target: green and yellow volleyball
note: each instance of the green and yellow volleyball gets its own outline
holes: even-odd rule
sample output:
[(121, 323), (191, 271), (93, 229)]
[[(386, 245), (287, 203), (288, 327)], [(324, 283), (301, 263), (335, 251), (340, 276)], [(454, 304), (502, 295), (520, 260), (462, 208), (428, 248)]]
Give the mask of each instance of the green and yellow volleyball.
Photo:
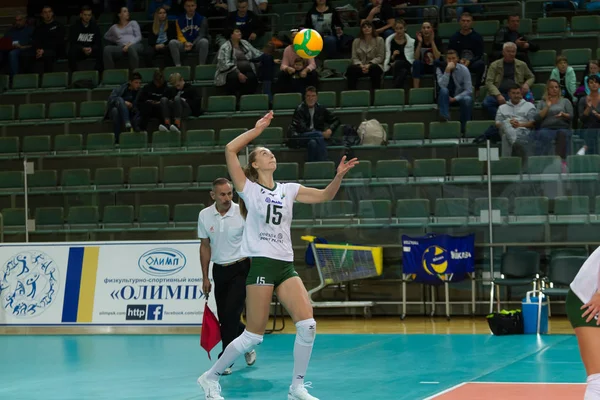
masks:
[(320, 34), (316, 30), (312, 29), (304, 29), (297, 33), (295, 37), (294, 36), (293, 46), (295, 53), (300, 57), (306, 59), (310, 59), (315, 57), (319, 55), (323, 48), (323, 40)]

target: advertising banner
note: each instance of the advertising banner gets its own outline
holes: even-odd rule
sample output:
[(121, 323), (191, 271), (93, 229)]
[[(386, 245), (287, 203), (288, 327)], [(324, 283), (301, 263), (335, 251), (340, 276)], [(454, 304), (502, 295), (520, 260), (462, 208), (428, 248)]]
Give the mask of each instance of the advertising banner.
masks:
[[(37, 325), (72, 324), (125, 325), (201, 325), (205, 302), (202, 286), (202, 275), (199, 257), (199, 241), (175, 241), (171, 242), (108, 242), (0, 244), (0, 324)], [(212, 295), (208, 303), (216, 315), (216, 307)]]

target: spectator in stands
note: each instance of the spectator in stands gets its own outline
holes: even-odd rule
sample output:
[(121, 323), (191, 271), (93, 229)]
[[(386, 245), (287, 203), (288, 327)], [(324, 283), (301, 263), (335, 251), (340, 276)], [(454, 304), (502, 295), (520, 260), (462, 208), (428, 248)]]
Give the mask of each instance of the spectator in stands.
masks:
[(27, 19), (25, 15), (20, 13), (15, 16), (15, 24), (5, 32), (2, 41), (2, 45), (0, 48), (0, 65), (8, 57), (10, 78), (19, 73), (19, 61), (21, 53), (32, 47), (31, 46), (34, 31), (32, 27), (27, 25)]
[(66, 43), (65, 42), (65, 29), (62, 23), (55, 20), (53, 9), (46, 5), (42, 10), (42, 21), (35, 29), (33, 35), (33, 47), (27, 51), (25, 57), (30, 70), (33, 68), (34, 72), (41, 74), (45, 72), (53, 72), (56, 60), (60, 58), (65, 58)]
[(391, 71), (393, 75), (393, 88), (404, 88), (406, 76), (410, 74), (414, 60), (414, 53), (415, 40), (406, 33), (406, 23), (401, 19), (395, 20), (395, 34), (388, 37), (385, 41), (385, 45), (386, 51), (384, 67), (385, 72)]
[(169, 78), (169, 82), (171, 87), (167, 89), (165, 95), (161, 100), (162, 114), (164, 118), (164, 123), (159, 126), (159, 130), (164, 131), (170, 130), (174, 132), (181, 132), (181, 127), (182, 120), (192, 116), (198, 116), (202, 114), (201, 105), (201, 99), (196, 90), (190, 83), (187, 83), (179, 73), (174, 73)]
[(502, 138), (501, 157), (510, 157), (514, 154), (523, 157), (527, 156), (531, 131), (535, 126), (535, 120), (537, 113), (535, 106), (530, 102), (524, 101), (521, 86), (513, 82), (507, 89), (510, 101), (503, 103), (499, 108), (495, 120), (496, 126), (499, 130)]
[(579, 117), (582, 123), (582, 130), (585, 146), (577, 152), (578, 155), (589, 154), (598, 154), (598, 137), (600, 130), (600, 78), (596, 75), (590, 75), (587, 82), (591, 93), (585, 97), (581, 98), (578, 105)]
[(237, 11), (228, 14), (227, 25), (232, 29), (236, 28), (240, 30), (242, 34), (242, 39), (246, 40), (251, 43), (264, 34), (261, 21), (259, 19), (252, 11), (249, 11), (249, 0), (237, 0)]
[(598, 76), (600, 79), (600, 62), (597, 60), (590, 60), (587, 66), (583, 77), (579, 87), (576, 92), (576, 96), (580, 98), (590, 94), (590, 90), (588, 86), (588, 82), (589, 76), (594, 75)]
[(394, 34), (395, 14), (391, 4), (386, 0), (371, 0), (371, 3), (369, 7), (365, 7), (359, 15), (362, 27), (362, 22), (367, 21), (371, 22), (376, 33), (384, 39), (393, 34)]
[(234, 29), (229, 36), (230, 39), (220, 47), (217, 57), (217, 67), (215, 75), (215, 86), (220, 87), (224, 86), (228, 94), (235, 95), (243, 95), (256, 93), (258, 84), (256, 68), (253, 61), (257, 59), (262, 55), (260, 51), (256, 49), (248, 42), (242, 39), (242, 35), (240, 29)]
[(80, 19), (73, 23), (69, 30), (69, 52), (68, 54), (69, 68), (71, 72), (77, 71), (77, 62), (91, 58), (95, 59), (95, 69), (101, 73), (103, 68), (102, 46), (100, 29), (94, 20), (92, 20), (92, 8), (86, 5), (82, 7), (80, 14)]
[(550, 147), (553, 141), (555, 141), (555, 155), (561, 156), (563, 168), (563, 172), (566, 172), (566, 157), (569, 152), (571, 135), (571, 126), (573, 114), (573, 107), (571, 101), (562, 96), (559, 80), (550, 79), (547, 83), (545, 93), (542, 100), (538, 102), (537, 107), (538, 112), (536, 116), (536, 122), (539, 128), (534, 132), (533, 139), (535, 150), (535, 155), (548, 155), (550, 152)]
[(474, 84), (476, 92), (478, 92), (482, 83), (486, 67), (484, 60), (484, 44), (483, 37), (472, 28), (473, 18), (469, 13), (462, 13), (460, 20), (460, 30), (453, 34), (449, 42), (448, 48), (454, 50), (458, 53), (460, 63), (468, 68), (470, 72), (475, 73), (475, 80)]
[(200, 11), (201, 15), (205, 15), (208, 17), (227, 17), (229, 14), (229, 8), (227, 0), (210, 0), (200, 4), (204, 5), (203, 6)]
[(143, 87), (140, 91), (137, 97), (134, 105), (139, 111), (139, 127), (141, 131), (147, 131), (147, 127), (150, 119), (157, 118), (162, 121), (164, 117), (162, 113), (161, 100), (165, 95), (167, 88), (165, 81), (164, 76), (162, 71), (158, 70), (154, 72), (153, 81)]
[(288, 146), (291, 148), (307, 148), (307, 161), (328, 161), (327, 148), (327, 142), (340, 124), (339, 118), (326, 108), (318, 103), (318, 96), (316, 87), (308, 87), (305, 92), (304, 101), (298, 106), (294, 112), (291, 123), (288, 129)]
[[(307, 87), (311, 86), (318, 87), (318, 75), (316, 71), (316, 64), (314, 59), (301, 59), (295, 52), (291, 43), (285, 48), (280, 66), (280, 70), (277, 77), (277, 84), (276, 93), (305, 93)], [(291, 34), (292, 43), (294, 38), (298, 31), (294, 30)]]
[(149, 26), (148, 33), (148, 46), (144, 52), (147, 67), (153, 66), (154, 61), (153, 61), (157, 54), (162, 54), (171, 59), (171, 55), (169, 47), (169, 41), (177, 39), (177, 33), (175, 23), (168, 20), (167, 11), (164, 7), (158, 7), (155, 12), (153, 23)]
[(118, 14), (118, 18), (119, 22), (111, 26), (104, 36), (105, 40), (114, 44), (107, 44), (104, 49), (103, 53), (104, 65), (106, 69), (115, 69), (115, 60), (127, 55), (128, 56), (130, 69), (134, 70), (139, 67), (139, 58), (145, 49), (142, 43), (142, 36), (140, 27), (137, 21), (131, 21), (129, 11), (127, 7), (122, 7)]
[[(249, 0), (249, 10), (257, 14), (261, 14), (267, 11), (268, 4), (268, 0)], [(233, 12), (237, 10), (237, 0), (227, 0), (228, 8), (229, 12)]]
[(118, 144), (123, 124), (127, 131), (139, 131), (137, 125), (138, 115), (138, 111), (135, 106), (137, 97), (140, 90), (142, 78), (138, 72), (132, 74), (129, 81), (114, 89), (108, 99), (106, 116), (112, 120), (116, 140)]
[[(167, 13), (167, 15), (170, 11), (172, 7), (172, 0), (150, 0), (148, 4), (147, 12), (148, 17), (150, 20), (154, 19), (155, 15), (159, 8), (163, 8)], [(174, 19), (176, 18), (171, 18)]]
[(421, 29), (416, 35), (415, 51), (412, 74), (413, 76), (413, 88), (420, 88), (420, 79), (423, 74), (435, 74), (435, 66), (439, 61), (441, 57), (443, 49), (442, 45), (442, 41), (435, 33), (432, 24), (429, 22), (423, 22)]
[(169, 46), (173, 60), (176, 66), (181, 66), (181, 52), (187, 52), (194, 51), (199, 53), (199, 64), (204, 65), (208, 56), (210, 36), (208, 30), (208, 19), (196, 12), (197, 5), (195, 0), (185, 0), (184, 5), (186, 12), (177, 19), (176, 24), (178, 39), (169, 41)]
[(370, 77), (372, 90), (379, 89), (381, 85), (385, 55), (385, 44), (383, 39), (379, 37), (371, 22), (365, 19), (361, 24), (361, 29), (358, 38), (355, 39), (352, 46), (352, 64), (347, 68), (346, 75), (348, 86), (348, 90), (356, 90), (359, 77)]
[(495, 61), (489, 67), (486, 78), (486, 87), (488, 95), (483, 102), (483, 107), (487, 111), (490, 118), (495, 118), (499, 105), (505, 104), (508, 97), (508, 91), (516, 82), (522, 89), (522, 98), (529, 92), (531, 86), (535, 81), (534, 75), (524, 62), (516, 59), (517, 47), (513, 42), (504, 43), (503, 58)]
[(519, 33), (520, 23), (520, 15), (516, 13), (508, 16), (507, 25), (498, 30), (495, 36), (493, 44), (493, 51), (491, 61), (497, 60), (503, 56), (503, 45), (508, 42), (516, 43), (517, 49), (517, 59), (525, 62), (531, 71), (533, 70), (528, 54), (530, 52), (536, 52), (540, 49), (538, 45), (530, 42), (523, 34)]
[(343, 24), (338, 12), (333, 6), (330, 0), (314, 0), (313, 7), (307, 13), (304, 25), (305, 29), (315, 29), (323, 38), (323, 53), (329, 59), (338, 57), (338, 38), (342, 33)]
[(561, 95), (567, 99), (571, 102), (573, 102), (575, 98), (575, 94), (577, 87), (576, 76), (573, 68), (568, 65), (568, 59), (564, 56), (558, 56), (556, 60), (556, 67), (552, 71), (550, 77), (551, 80), (554, 80), (560, 83)]
[(460, 109), (461, 132), (465, 133), (466, 123), (472, 119), (472, 111), (473, 101), (471, 75), (467, 67), (459, 62), (458, 53), (454, 50), (449, 50), (446, 55), (446, 60), (447, 64), (444, 68), (438, 67), (436, 71), (439, 89), (438, 100), (438, 107), (441, 121), (445, 122), (450, 120), (449, 106), (453, 105), (458, 105)]
[(480, 5), (478, 6), (474, 5), (480, 1), (478, 0), (458, 0), (458, 4), (462, 5), (461, 7), (457, 7), (456, 10), (457, 17), (460, 22), (460, 19), (464, 13), (476, 14), (480, 14), (484, 12), (484, 8)]

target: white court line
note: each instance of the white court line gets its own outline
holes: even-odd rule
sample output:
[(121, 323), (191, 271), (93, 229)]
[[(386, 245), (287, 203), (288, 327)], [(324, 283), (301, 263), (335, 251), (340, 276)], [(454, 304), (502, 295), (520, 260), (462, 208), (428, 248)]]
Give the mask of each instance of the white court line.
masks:
[(428, 397), (422, 400), (431, 400), (436, 398), (437, 397), (450, 392), (454, 390), (467, 384), (469, 382), (463, 382), (438, 393), (437, 393), (432, 396)]
[(438, 384), (441, 382), (435, 381), (422, 381), (418, 383), (422, 384)]
[[(500, 385), (505, 384), (509, 384), (540, 385), (586, 385), (586, 383), (580, 383), (582, 382), (577, 383), (557, 382), (486, 382), (478, 381), (476, 382), (464, 382), (460, 384), (454, 386), (424, 399), (422, 400), (432, 400), (444, 394), (451, 392), (460, 387), (470, 384), (496, 384)], [(419, 382), (422, 383), (431, 383), (429, 382)]]

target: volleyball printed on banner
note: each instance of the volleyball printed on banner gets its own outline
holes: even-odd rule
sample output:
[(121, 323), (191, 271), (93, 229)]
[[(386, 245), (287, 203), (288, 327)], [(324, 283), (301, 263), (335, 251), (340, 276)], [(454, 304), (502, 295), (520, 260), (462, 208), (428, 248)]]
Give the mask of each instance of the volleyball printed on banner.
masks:
[(315, 57), (319, 55), (323, 48), (323, 40), (320, 34), (316, 30), (312, 29), (303, 29), (295, 35), (293, 43), (293, 47), (296, 54), (302, 58), (306, 59), (310, 59)]
[(432, 275), (441, 275), (445, 274), (448, 268), (448, 252), (443, 248), (434, 245), (427, 248), (424, 252), (422, 258), (422, 262), (423, 268), (427, 274)]

